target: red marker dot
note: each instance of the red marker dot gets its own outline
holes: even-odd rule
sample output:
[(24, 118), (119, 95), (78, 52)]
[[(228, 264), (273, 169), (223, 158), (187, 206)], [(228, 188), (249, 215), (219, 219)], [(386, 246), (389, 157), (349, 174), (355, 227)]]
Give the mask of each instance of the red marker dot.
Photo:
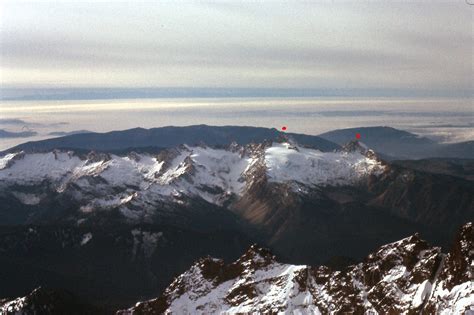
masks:
[(284, 131), (288, 129), (286, 128), (288, 127), (284, 126), (280, 129)]
[(360, 133), (356, 133), (355, 137), (357, 138), (355, 139), (360, 139), (361, 137)]

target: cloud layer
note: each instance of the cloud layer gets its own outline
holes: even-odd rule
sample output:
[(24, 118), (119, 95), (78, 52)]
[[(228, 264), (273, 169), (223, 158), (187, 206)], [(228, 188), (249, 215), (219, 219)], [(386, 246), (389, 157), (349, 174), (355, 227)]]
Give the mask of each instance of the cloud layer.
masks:
[(67, 87), (250, 87), (273, 88), (396, 88), (468, 90), (472, 88), (472, 7), (461, 1), (423, 1), (413, 3), (377, 2), (363, 3), (359, 2), (279, 3), (273, 2), (231, 3), (135, 2), (95, 3), (64, 1), (60, 3), (47, 1), (28, 3), (13, 1), (2, 2), (0, 81), (3, 87), (34, 87), (38, 86)]

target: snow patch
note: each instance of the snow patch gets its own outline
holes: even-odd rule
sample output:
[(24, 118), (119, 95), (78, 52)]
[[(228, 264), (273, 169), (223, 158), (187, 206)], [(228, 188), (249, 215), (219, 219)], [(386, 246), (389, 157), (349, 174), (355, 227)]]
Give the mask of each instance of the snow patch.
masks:
[(89, 232), (89, 233), (84, 234), (81, 241), (80, 245), (82, 246), (87, 244), (92, 238), (93, 237), (92, 233)]
[(12, 193), (22, 204), (27, 205), (36, 205), (40, 203), (42, 201), (41, 200), (40, 196), (33, 194), (18, 192), (12, 192)]
[(431, 291), (432, 284), (427, 280), (425, 280), (419, 285), (417, 290), (413, 298), (413, 300), (412, 307), (417, 308), (422, 305), (428, 296), (430, 295)]
[(322, 152), (318, 150), (303, 148), (296, 148), (287, 143), (278, 143), (266, 149), (265, 160), (267, 167), (267, 171), (270, 181), (277, 182), (283, 182), (294, 181), (311, 186), (320, 185), (331, 185), (350, 184), (363, 177), (370, 174), (382, 172), (384, 168), (378, 161), (369, 158), (359, 153), (354, 152), (350, 153), (342, 152)]
[(0, 170), (2, 170), (6, 168), (9, 165), (10, 161), (19, 153), (10, 153), (0, 158)]

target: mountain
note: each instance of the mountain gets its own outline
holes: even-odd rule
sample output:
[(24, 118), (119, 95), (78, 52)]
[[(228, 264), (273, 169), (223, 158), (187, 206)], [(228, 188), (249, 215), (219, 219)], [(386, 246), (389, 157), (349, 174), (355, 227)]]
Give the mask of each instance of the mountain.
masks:
[[(116, 315), (135, 314), (192, 314), (197, 312), (211, 314), (224, 312), (228, 314), (257, 312), (261, 313), (272, 312), (326, 314), (330, 313), (377, 314), (419, 313), (424, 314), (468, 314), (474, 304), (473, 269), (472, 262), (474, 250), (474, 232), (472, 223), (467, 223), (459, 231), (448, 254), (444, 254), (439, 247), (432, 246), (415, 234), (393, 243), (384, 245), (368, 255), (364, 260), (339, 271), (323, 266), (296, 265), (281, 263), (269, 250), (253, 245), (235, 261), (230, 263), (208, 256), (198, 259), (184, 272), (172, 281), (158, 298), (136, 303), (132, 308), (118, 311)], [(0, 313), (7, 314), (106, 314), (110, 311), (88, 305), (69, 292), (38, 287), (24, 297), (0, 300)]]
[(378, 153), (388, 159), (411, 159), (430, 158), (434, 157), (439, 158), (459, 158), (474, 159), (474, 141), (451, 144), (441, 144), (425, 137), (422, 137), (408, 132), (389, 127), (375, 126), (377, 127), (366, 127), (342, 129), (326, 132), (318, 136), (332, 142), (342, 145), (354, 139), (357, 132), (361, 137), (361, 141)]
[(315, 267), (280, 263), (271, 252), (254, 245), (235, 262), (228, 264), (221, 260), (209, 257), (199, 259), (190, 269), (174, 279), (159, 298), (137, 303), (133, 308), (117, 312), (117, 314), (191, 314), (196, 312), (212, 314), (219, 313), (263, 313), (360, 314), (460, 314), (472, 309), (474, 304), (473, 267), (472, 262), (474, 251), (474, 232), (472, 222), (462, 227), (448, 255), (442, 253), (440, 248), (431, 246), (416, 234), (396, 242), (385, 245), (370, 254), (360, 263), (353, 265), (341, 271), (336, 271), (324, 266)]
[[(68, 221), (72, 218), (66, 208), (74, 207), (75, 215), (74, 220), (85, 219), (93, 212), (116, 210), (124, 220), (135, 222), (154, 222), (157, 208), (172, 208), (175, 213), (184, 208), (188, 209), (197, 200), (216, 206), (226, 206), (250, 191), (256, 180), (264, 180), (274, 184), (292, 183), (294, 191), (304, 186), (313, 187), (323, 185), (349, 185), (372, 174), (381, 173), (384, 168), (381, 163), (358, 152), (322, 152), (318, 150), (294, 146), (289, 143), (268, 143), (264, 144), (241, 146), (235, 144), (220, 149), (203, 146), (183, 146), (163, 151), (156, 155), (131, 152), (124, 156), (102, 153), (77, 154), (72, 151), (55, 150), (47, 153), (10, 153), (0, 159), (0, 198), (11, 200), (3, 204), (14, 206), (18, 210), (4, 211), (0, 214), (4, 222), (19, 223), (36, 223), (49, 216), (58, 205), (63, 209), (56, 218)], [(25, 209), (24, 213), (18, 209)]]
[(436, 148), (432, 154), (432, 156), (436, 156), (454, 158), (467, 158), (474, 159), (474, 141), (467, 141), (464, 142), (440, 145), (438, 148)]
[[(0, 297), (22, 296), (34, 288), (38, 287), (66, 289), (80, 300), (96, 305), (109, 312), (130, 305), (138, 299), (146, 298), (160, 294), (173, 277), (183, 272), (199, 257), (211, 254), (229, 261), (234, 260), (252, 244), (240, 231), (227, 226), (219, 227), (211, 223), (204, 229), (179, 228), (171, 225), (143, 224), (124, 225), (104, 224), (95, 227), (87, 226), (60, 226), (51, 223), (40, 225), (16, 226), (0, 226), (0, 293)], [(198, 228), (199, 223), (193, 225)]]
[[(233, 142), (242, 145), (267, 141), (276, 141), (282, 137), (289, 138), (303, 146), (313, 147), (325, 152), (336, 150), (341, 146), (354, 139), (358, 132), (361, 136), (361, 141), (374, 150), (381, 157), (387, 160), (402, 159), (437, 158), (457, 158), (474, 159), (474, 142), (470, 141), (458, 143), (444, 144), (401, 130), (388, 127), (366, 127), (335, 130), (316, 136), (291, 133), (283, 133), (273, 128), (234, 126), (218, 126), (196, 125), (195, 126), (177, 127), (172, 126), (147, 129), (140, 128), (102, 133), (94, 133), (83, 130), (70, 133), (53, 133), (58, 137), (44, 140), (27, 142), (6, 150), (0, 154), (12, 153), (22, 151), (30, 153), (37, 152), (46, 152), (56, 149), (69, 149), (87, 152), (92, 150), (100, 152), (117, 153), (123, 153), (133, 150), (141, 152), (157, 152), (165, 148), (170, 148), (185, 144), (193, 146), (205, 143), (210, 146), (225, 146)], [(5, 137), (15, 136), (11, 133), (3, 132)]]
[[(216, 148), (205, 146), (180, 146), (154, 154), (129, 152), (124, 155), (91, 152), (87, 154), (58, 150), (42, 153), (10, 153), (0, 159), (0, 218), (5, 225), (52, 223), (72, 225), (100, 225), (102, 221), (126, 224), (169, 224), (183, 228), (225, 225), (253, 234), (247, 230), (259, 230), (258, 236), (277, 248), (277, 254), (307, 263), (321, 263), (318, 259), (329, 258), (344, 252), (356, 257), (384, 241), (394, 240), (411, 231), (426, 232), (428, 240), (446, 245), (445, 240), (454, 229), (474, 216), (474, 182), (447, 175), (430, 173), (382, 161), (370, 150), (355, 141), (337, 152), (323, 152), (286, 142), (265, 143), (242, 146), (237, 144)], [(326, 250), (319, 253), (319, 257), (302, 249), (310, 244), (322, 246)], [(343, 240), (350, 235), (365, 241), (355, 245), (349, 245)]]
[[(31, 152), (45, 152), (60, 148), (90, 150), (105, 152), (126, 150), (132, 148), (137, 149), (146, 147), (169, 148), (184, 144), (191, 145), (197, 145), (204, 143), (211, 146), (220, 145), (227, 145), (233, 142), (243, 145), (262, 142), (266, 140), (276, 140), (284, 134), (275, 129), (252, 127), (226, 126), (221, 127), (201, 125), (182, 127), (165, 127), (148, 129), (138, 128), (128, 130), (103, 133), (87, 133), (75, 134), (62, 137), (25, 143), (12, 148), (3, 153), (20, 151)], [(331, 151), (340, 147), (336, 144), (318, 137), (301, 134), (284, 133), (301, 144), (314, 147), (324, 151)]]
[(282, 263), (292, 265), (318, 265), (331, 262), (331, 266), (346, 267), (348, 262), (362, 259), (374, 248), (418, 232), (433, 244), (447, 248), (454, 230), (474, 217), (474, 182), (459, 177), (435, 173), (381, 160), (375, 152), (359, 141), (353, 141), (334, 151), (329, 152), (298, 144), (293, 137), (279, 135), (278, 141), (264, 141), (260, 143), (216, 145), (184, 145), (153, 151), (138, 152), (124, 149), (120, 153), (114, 152), (56, 149), (42, 152), (12, 152), (0, 157), (0, 280), (0, 296), (23, 296), (38, 286), (64, 288), (86, 301), (111, 310), (128, 306), (135, 301), (158, 296), (175, 275), (185, 272), (193, 261), (208, 254), (224, 258), (226, 263), (235, 260), (254, 242), (269, 247)]
[(404, 167), (425, 172), (433, 173), (438, 174), (443, 174), (463, 178), (469, 180), (474, 180), (474, 159), (441, 158), (435, 158), (431, 159), (411, 160), (403, 160), (393, 161), (394, 164), (400, 165)]
[(291, 183), (295, 187), (351, 184), (383, 169), (380, 163), (358, 152), (323, 152), (314, 149), (298, 147), (289, 143), (267, 143), (242, 146), (235, 144), (221, 148), (181, 146), (161, 151), (157, 154), (128, 152), (124, 155), (91, 152), (86, 154), (58, 150), (42, 153), (13, 153), (5, 155), (0, 161), (0, 269), (0, 292), (0, 296), (23, 294), (25, 289), (41, 285), (66, 288), (76, 294), (86, 294), (85, 299), (110, 307), (123, 306), (134, 299), (159, 293), (174, 275), (183, 271), (196, 258), (211, 253), (234, 260), (252, 242), (263, 240), (257, 227), (252, 226), (230, 208), (247, 193), (257, 176), (276, 186)]
[(436, 146), (436, 142), (427, 138), (421, 137), (405, 131), (389, 127), (375, 126), (377, 127), (370, 127), (352, 128), (336, 130), (320, 134), (319, 136), (325, 139), (336, 143), (342, 145), (354, 139), (356, 134), (359, 133), (363, 142), (377, 152), (393, 157), (417, 157), (421, 155), (427, 147), (431, 148)]

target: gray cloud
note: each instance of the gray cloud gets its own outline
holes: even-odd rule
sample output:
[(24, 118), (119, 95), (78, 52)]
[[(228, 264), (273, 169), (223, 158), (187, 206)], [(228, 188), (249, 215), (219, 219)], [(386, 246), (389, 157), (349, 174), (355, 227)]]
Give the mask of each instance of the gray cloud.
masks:
[(24, 125), (27, 123), (23, 120), (19, 119), (6, 119), (0, 118), (0, 124), (5, 125)]
[(231, 44), (215, 47), (198, 47), (190, 51), (187, 46), (168, 46), (150, 43), (146, 44), (141, 43), (97, 43), (71, 39), (62, 41), (52, 38), (37, 39), (5, 37), (2, 42), (3, 50), (4, 64), (30, 67), (36, 65), (51, 67), (57, 67), (70, 66), (74, 67), (93, 66), (147, 67), (161, 65), (212, 67), (226, 67), (234, 69), (241, 67), (281, 68), (288, 67), (338, 66), (346, 68), (389, 67), (400, 67), (404, 65), (415, 66), (422, 66), (424, 58), (415, 58), (400, 53), (340, 48), (305, 47), (301, 48), (274, 46), (257, 46), (237, 44)]
[[(28, 129), (32, 127), (38, 128), (49, 127), (55, 127), (64, 126), (70, 124), (67, 122), (54, 122), (46, 124), (42, 123), (25, 121), (26, 120), (15, 118), (0, 118), (0, 125), (11, 125), (17, 127), (22, 126), (22, 129)], [(35, 99), (39, 98), (36, 95)], [(13, 96), (12, 99), (16, 99)]]
[(0, 66), (5, 74), (1, 79), (4, 86), (36, 86), (41, 85), (66, 86), (154, 86), (299, 87), (362, 88), (373, 87), (392, 88), (471, 89), (472, 61), (472, 37), (470, 8), (458, 4), (433, 1), (428, 5), (404, 3), (376, 3), (357, 5), (350, 3), (293, 3), (254, 3), (250, 4), (222, 3), (201, 4), (167, 3), (120, 3), (91, 5), (86, 3), (52, 3), (27, 5), (7, 2), (1, 36), (1, 53)]
[(48, 135), (53, 136), (62, 136), (78, 134), (87, 133), (91, 133), (91, 131), (85, 130), (76, 130), (74, 131), (61, 131), (49, 132)]
[(413, 127), (420, 128), (474, 128), (474, 123), (462, 124), (437, 124), (436, 123), (432, 124), (416, 125)]

